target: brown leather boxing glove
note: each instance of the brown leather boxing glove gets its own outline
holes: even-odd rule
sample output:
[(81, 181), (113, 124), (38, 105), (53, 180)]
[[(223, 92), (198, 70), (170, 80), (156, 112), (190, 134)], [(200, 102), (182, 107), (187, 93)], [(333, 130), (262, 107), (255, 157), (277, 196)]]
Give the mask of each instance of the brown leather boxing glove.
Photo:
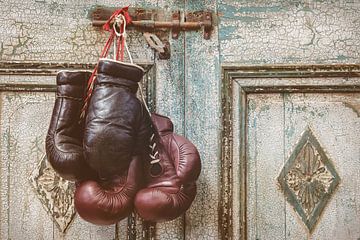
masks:
[(186, 211), (190, 206), (196, 195), (196, 182), (201, 170), (201, 163), (199, 154), (196, 148), (190, 141), (183, 137), (173, 133), (173, 124), (169, 118), (156, 114), (152, 114), (152, 121), (154, 132), (150, 146), (151, 150), (150, 154), (144, 165), (144, 174), (146, 181), (146, 187), (138, 192), (135, 198), (135, 207), (137, 212), (143, 219), (151, 221), (166, 221), (174, 219)]
[(75, 206), (80, 216), (85, 220), (98, 225), (106, 225), (113, 224), (128, 216), (132, 212), (134, 198), (141, 184), (142, 169), (141, 158), (147, 148), (151, 132), (151, 120), (144, 106), (136, 96), (138, 84), (144, 73), (141, 67), (134, 64), (125, 63), (108, 59), (101, 59), (98, 64), (97, 75), (86, 118), (84, 137), (84, 149), (86, 162), (98, 173), (99, 179), (95, 181), (85, 181), (77, 184), (75, 195)]
[(83, 126), (79, 125), (80, 113), (83, 103), (83, 98), (85, 93), (87, 82), (92, 72), (84, 71), (60, 71), (57, 75), (56, 84), (57, 82), (57, 89), (56, 98), (49, 129), (46, 138), (46, 152), (47, 158), (51, 165), (58, 174), (65, 179), (75, 181), (89, 178), (95, 174), (86, 163), (84, 159), (82, 143), (83, 135)]
[(133, 155), (142, 155), (147, 146), (151, 133), (151, 123), (150, 118), (144, 106), (136, 96), (138, 88), (138, 83), (143, 77), (144, 71), (141, 67), (135, 64), (126, 63), (108, 59), (100, 59), (97, 70), (97, 75), (86, 118), (83, 144), (86, 161), (98, 174), (102, 178), (110, 178), (123, 172), (127, 171)]

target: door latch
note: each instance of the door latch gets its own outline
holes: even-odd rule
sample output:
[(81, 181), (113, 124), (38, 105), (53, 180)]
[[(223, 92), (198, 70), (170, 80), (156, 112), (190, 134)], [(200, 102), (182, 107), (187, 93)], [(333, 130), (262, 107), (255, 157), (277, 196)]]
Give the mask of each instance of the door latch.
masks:
[[(207, 11), (184, 12), (180, 11), (168, 11), (160, 9), (129, 8), (129, 13), (132, 19), (131, 23), (127, 27), (143, 32), (144, 32), (144, 36), (149, 45), (157, 51), (160, 59), (170, 59), (170, 54), (169, 31), (171, 31), (171, 35), (173, 39), (177, 39), (181, 31), (198, 31), (203, 29), (203, 39), (210, 39), (213, 26), (218, 23), (216, 16), (213, 12)], [(117, 8), (111, 8), (100, 6), (98, 6), (90, 11), (90, 16), (93, 26), (100, 27), (103, 25), (116, 9)]]
[[(204, 32), (204, 39), (210, 39), (211, 33), (213, 26), (216, 22), (216, 18), (214, 21), (214, 14), (209, 11), (202, 11), (188, 12), (186, 13), (178, 11), (166, 11), (158, 9), (129, 8), (129, 14), (133, 20), (129, 23), (128, 27), (137, 29), (141, 31), (151, 32), (157, 29), (169, 29), (173, 32), (172, 36), (176, 40), (180, 31), (197, 31), (203, 28)], [(89, 13), (92, 21), (92, 26), (102, 26), (111, 15), (116, 8), (110, 8), (98, 6)]]
[(143, 35), (145, 38), (150, 47), (157, 51), (159, 54), (159, 58), (162, 59), (169, 59), (170, 57), (170, 50), (168, 44), (162, 42), (155, 34), (147, 32), (146, 31)]

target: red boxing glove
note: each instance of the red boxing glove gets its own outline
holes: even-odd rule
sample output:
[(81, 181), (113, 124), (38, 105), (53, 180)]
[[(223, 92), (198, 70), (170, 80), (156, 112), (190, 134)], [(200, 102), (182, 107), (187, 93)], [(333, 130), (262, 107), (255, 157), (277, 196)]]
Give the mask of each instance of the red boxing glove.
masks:
[(150, 147), (152, 151), (148, 159), (144, 164), (145, 168), (146, 187), (138, 192), (135, 198), (135, 207), (137, 212), (143, 219), (151, 221), (168, 221), (176, 218), (185, 212), (190, 206), (196, 195), (196, 182), (201, 170), (201, 163), (199, 154), (196, 148), (190, 141), (183, 137), (173, 133), (173, 125), (170, 119), (166, 117), (156, 114), (151, 117), (155, 134), (152, 138)]
[(129, 170), (122, 175), (118, 176), (114, 176), (111, 180), (101, 181), (93, 181), (93, 180), (81, 182), (76, 186), (75, 197), (75, 207), (80, 216), (85, 220), (94, 224), (101, 225), (108, 225), (113, 224), (127, 217), (133, 211), (133, 203), (135, 195), (141, 186), (142, 172), (141, 158), (136, 156), (132, 160), (129, 167)]

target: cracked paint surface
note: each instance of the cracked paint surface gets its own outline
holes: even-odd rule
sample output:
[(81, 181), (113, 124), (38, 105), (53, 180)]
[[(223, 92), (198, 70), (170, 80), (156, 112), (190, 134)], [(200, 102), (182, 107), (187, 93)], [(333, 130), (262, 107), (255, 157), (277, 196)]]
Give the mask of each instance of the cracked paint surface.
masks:
[[(0, 2), (0, 33), (0, 59), (4, 61), (15, 60), (65, 62), (95, 62), (108, 36), (107, 32), (102, 31), (98, 28), (92, 27), (90, 19), (88, 17), (89, 11), (98, 3), (95, 1), (5, 1)], [(152, 52), (148, 47), (146, 42), (139, 33), (131, 33), (129, 39), (129, 44), (134, 59), (139, 59), (152, 60)]]
[(305, 63), (359, 62), (360, 54), (360, 34), (359, 1), (232, 1), (228, 0), (219, 2), (221, 59), (225, 62), (238, 62), (244, 64)]

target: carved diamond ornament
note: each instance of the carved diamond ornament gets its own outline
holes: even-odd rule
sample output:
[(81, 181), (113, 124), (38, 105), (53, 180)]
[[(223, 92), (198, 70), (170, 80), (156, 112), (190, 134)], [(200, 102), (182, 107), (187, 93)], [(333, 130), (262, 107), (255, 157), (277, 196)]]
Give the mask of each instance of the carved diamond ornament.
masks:
[(53, 219), (61, 232), (65, 232), (72, 220), (75, 214), (74, 201), (73, 197), (74, 193), (74, 184), (68, 181), (63, 179), (56, 173), (48, 162), (45, 155), (43, 156), (39, 164), (34, 170), (31, 175), (29, 180), (31, 184), (35, 190), (37, 196), (43, 205), (45, 209)]
[(340, 179), (334, 167), (310, 129), (307, 129), (302, 136), (300, 141), (283, 168), (278, 178), (281, 187), (287, 200), (298, 214), (310, 232), (312, 232), (320, 216), (339, 183)]

